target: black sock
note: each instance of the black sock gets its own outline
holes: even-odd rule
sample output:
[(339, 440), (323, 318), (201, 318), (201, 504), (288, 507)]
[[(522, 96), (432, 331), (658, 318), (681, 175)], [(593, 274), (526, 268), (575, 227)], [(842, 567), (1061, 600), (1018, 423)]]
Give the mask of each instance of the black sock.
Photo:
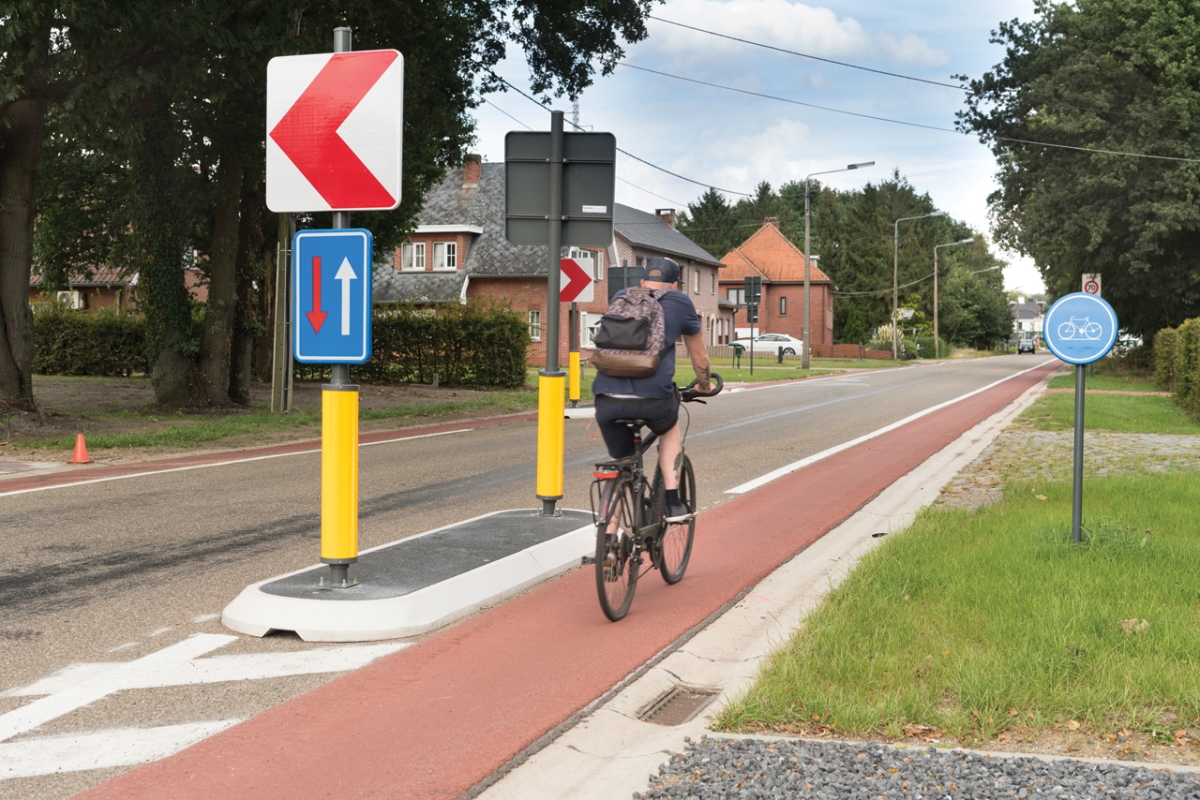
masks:
[(678, 503), (680, 500), (679, 496), (678, 489), (671, 489), (669, 490), (665, 490), (666, 500), (669, 504), (673, 502)]

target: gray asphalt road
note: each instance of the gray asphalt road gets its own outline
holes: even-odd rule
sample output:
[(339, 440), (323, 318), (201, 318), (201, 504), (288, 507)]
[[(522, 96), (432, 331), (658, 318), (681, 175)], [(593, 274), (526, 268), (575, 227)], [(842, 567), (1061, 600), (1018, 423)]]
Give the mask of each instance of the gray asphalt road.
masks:
[[(319, 554), (320, 456), (313, 453), (8, 496), (0, 483), (0, 521), (6, 558), (0, 584), (0, 690), (25, 685), (75, 662), (125, 661), (152, 653), (198, 632), (225, 633), (216, 616), (247, 584), (315, 563)], [(688, 408), (692, 424), (686, 447), (696, 466), (702, 508), (722, 502), (726, 489), (1048, 360), (1011, 356), (897, 369), (867, 370), (786, 385), (748, 387)], [(536, 424), (517, 422), (474, 429), (464, 421), (464, 432), (363, 447), (360, 458), (360, 545), (364, 549), (498, 509), (534, 506)], [(198, 719), (245, 718), (331, 678), (331, 674), (124, 692), (52, 721), (28, 736), (106, 727), (163, 725)], [(593, 423), (567, 421), (565, 506), (586, 508), (591, 463), (606, 456)], [(0, 797), (61, 797), (106, 778), (113, 770), (0, 782)], [(222, 654), (280, 652), (312, 648), (289, 635), (256, 639), (245, 637), (220, 649)], [(26, 697), (0, 696), (0, 715), (30, 702)]]

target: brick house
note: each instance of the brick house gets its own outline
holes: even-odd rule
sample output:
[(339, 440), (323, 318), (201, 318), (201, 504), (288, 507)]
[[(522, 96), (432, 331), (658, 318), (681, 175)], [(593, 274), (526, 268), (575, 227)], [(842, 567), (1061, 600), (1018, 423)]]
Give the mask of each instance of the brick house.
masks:
[[(756, 333), (782, 333), (803, 339), (803, 307), (804, 253), (781, 233), (777, 218), (765, 219), (763, 226), (740, 246), (724, 256), (722, 260), (726, 268), (721, 274), (721, 291), (724, 297), (740, 305), (743, 301), (744, 279), (749, 276), (762, 277), (762, 296)], [(817, 267), (818, 258), (814, 256), (810, 270), (810, 325), (812, 333), (812, 345), (816, 348), (833, 344), (833, 281)], [(738, 330), (749, 336), (749, 326), (743, 314)]]
[[(489, 297), (509, 303), (526, 317), (533, 343), (527, 354), (530, 363), (544, 363), (547, 313), (546, 282), (547, 258), (546, 247), (511, 245), (504, 236), (504, 163), (482, 163), (477, 156), (468, 156), (462, 168), (449, 170), (444, 180), (427, 194), (415, 233), (395, 251), (393, 269), (377, 264), (372, 281), (375, 303), (407, 302), (433, 304)], [(595, 276), (594, 301), (578, 304), (580, 315), (581, 349), (586, 357), (594, 329), (608, 305), (608, 298), (632, 278), (622, 267), (639, 267), (649, 258), (665, 255), (676, 259), (699, 291), (688, 291), (706, 321), (718, 315), (717, 272), (723, 264), (674, 229), (674, 211), (662, 211), (658, 216), (617, 204), (614, 210), (615, 241), (607, 248), (565, 248), (565, 255), (576, 259)], [(560, 304), (560, 363), (566, 365), (569, 304)]]
[[(67, 289), (50, 292), (43, 288), (42, 275), (36, 270), (31, 274), (29, 298), (31, 305), (56, 302), (75, 310), (93, 310), (107, 308), (118, 314), (137, 311), (136, 287), (138, 282), (138, 273), (126, 278), (119, 270), (104, 266), (95, 268), (90, 274), (75, 274), (69, 277)], [(195, 301), (202, 303), (207, 300), (208, 285), (195, 267), (185, 267), (184, 277), (187, 290)]]

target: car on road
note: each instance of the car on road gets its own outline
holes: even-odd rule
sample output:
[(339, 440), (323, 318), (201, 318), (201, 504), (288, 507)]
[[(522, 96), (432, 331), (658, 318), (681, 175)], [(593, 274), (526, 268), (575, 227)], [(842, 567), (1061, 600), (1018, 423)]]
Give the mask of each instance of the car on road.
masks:
[(765, 352), (777, 355), (797, 355), (803, 353), (803, 341), (798, 338), (784, 334), (777, 334), (765, 333), (752, 340), (748, 338), (735, 340), (732, 344), (736, 347), (740, 347), (744, 350), (749, 350), (752, 342), (755, 354)]
[(1034, 339), (1030, 338), (1026, 339), (1024, 338), (1019, 340), (1017, 350), (1019, 354), (1029, 352), (1027, 353), (1036, 354), (1036, 343)]

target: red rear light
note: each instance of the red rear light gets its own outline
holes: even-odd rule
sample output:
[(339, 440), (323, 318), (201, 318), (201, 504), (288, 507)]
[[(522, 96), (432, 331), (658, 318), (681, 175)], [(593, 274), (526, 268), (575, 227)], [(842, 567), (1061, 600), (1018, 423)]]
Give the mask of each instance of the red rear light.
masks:
[(615, 471), (609, 472), (595, 471), (594, 474), (595, 478), (602, 480), (607, 480), (614, 479), (618, 477), (619, 473)]

